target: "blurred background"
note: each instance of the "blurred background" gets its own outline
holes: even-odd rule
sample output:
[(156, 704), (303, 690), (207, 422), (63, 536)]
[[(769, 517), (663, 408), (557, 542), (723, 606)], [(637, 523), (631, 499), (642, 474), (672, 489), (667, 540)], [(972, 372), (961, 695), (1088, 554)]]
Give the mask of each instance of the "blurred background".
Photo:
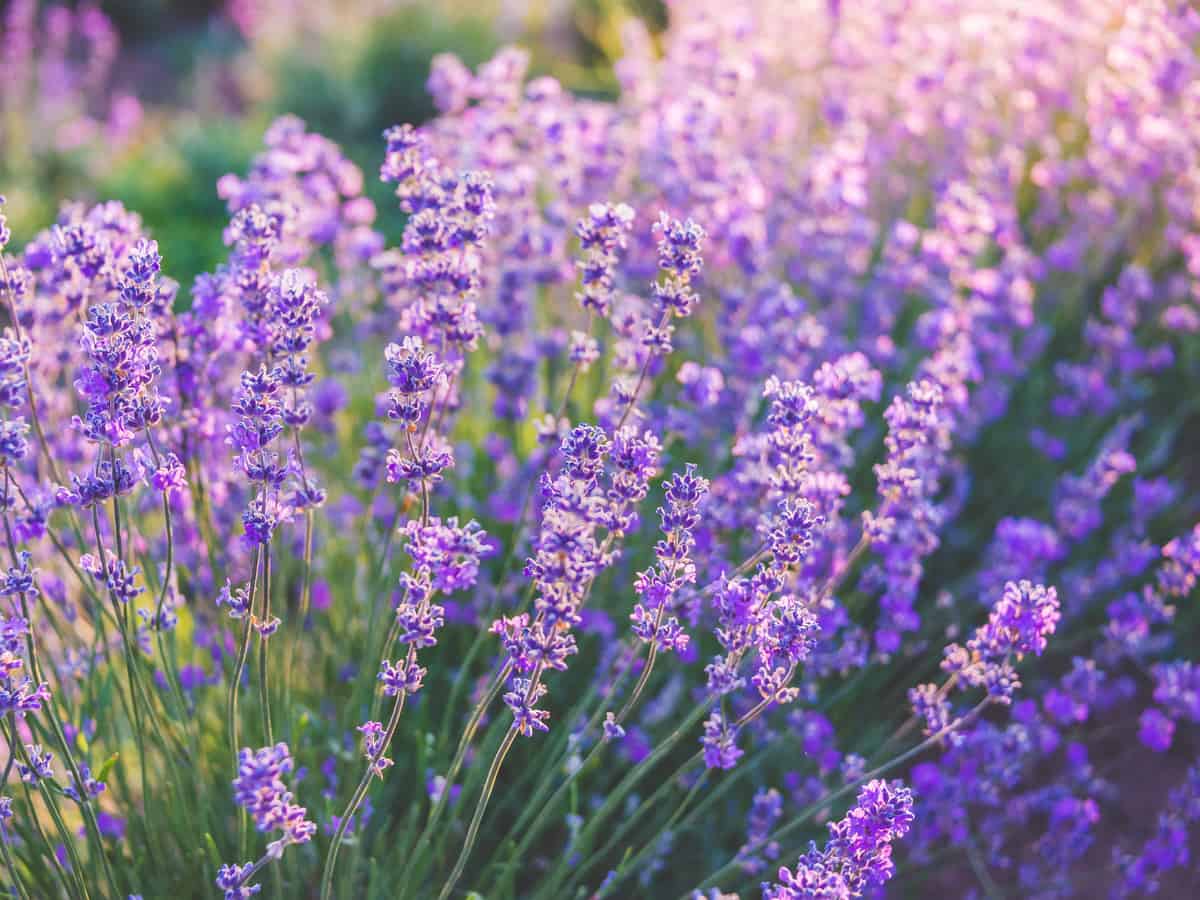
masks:
[[(313, 0), (118, 0), (101, 3), (48, 3), (35, 0), (5, 0), (0, 3), (0, 192), (8, 197), (7, 213), (18, 241), (51, 223), (63, 201), (119, 200), (139, 212), (159, 241), (172, 273), (186, 289), (195, 274), (212, 268), (224, 255), (220, 235), (229, 215), (214, 188), (221, 174), (244, 171), (271, 118), (292, 112), (335, 141), (368, 173), (376, 171), (382, 155), (381, 130), (398, 122), (420, 123), (435, 112), (425, 87), (431, 57), (450, 48), (473, 67), (506, 43), (517, 43), (532, 52), (534, 74), (552, 74), (575, 92), (602, 97), (616, 95), (611, 61), (617, 56), (620, 24), (636, 15), (657, 35), (667, 22), (662, 0)], [(385, 217), (393, 207), (389, 193), (372, 179), (367, 188)]]

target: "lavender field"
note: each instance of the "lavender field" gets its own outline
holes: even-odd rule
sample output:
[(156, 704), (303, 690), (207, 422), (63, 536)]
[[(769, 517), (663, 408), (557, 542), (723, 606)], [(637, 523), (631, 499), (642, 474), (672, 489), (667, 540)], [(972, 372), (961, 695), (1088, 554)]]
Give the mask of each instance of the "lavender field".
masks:
[(251, 0), (51, 5), (11, 0), (0, 8), (0, 413), (0, 886), (17, 899), (842, 900), (846, 898), (1196, 898), (1200, 881), (1200, 7), (1177, 0), (599, 0), (546, 3)]

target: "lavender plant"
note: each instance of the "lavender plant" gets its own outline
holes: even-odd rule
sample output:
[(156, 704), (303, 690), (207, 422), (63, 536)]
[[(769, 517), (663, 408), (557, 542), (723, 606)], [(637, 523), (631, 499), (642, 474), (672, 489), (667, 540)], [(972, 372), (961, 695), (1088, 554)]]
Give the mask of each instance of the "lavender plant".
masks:
[(1200, 14), (1172, 3), (718, 2), (675, 3), (661, 39), (630, 23), (615, 101), (575, 97), (510, 47), (474, 71), (444, 54), (429, 75), (438, 118), (385, 133), (379, 172), (405, 219), (397, 235), (378, 228), (361, 169), (293, 116), (275, 121), (248, 173), (222, 178), (228, 259), (181, 291), (140, 218), (117, 203), (67, 204), (50, 230), (14, 237), (0, 215), (0, 505), (4, 558), (0, 575), (0, 883), (19, 898), (246, 897), (731, 898), (1188, 896), (1194, 886), (1200, 708), (1194, 602), (1200, 571), (1200, 509), (1189, 449), (1196, 437), (1200, 276)]

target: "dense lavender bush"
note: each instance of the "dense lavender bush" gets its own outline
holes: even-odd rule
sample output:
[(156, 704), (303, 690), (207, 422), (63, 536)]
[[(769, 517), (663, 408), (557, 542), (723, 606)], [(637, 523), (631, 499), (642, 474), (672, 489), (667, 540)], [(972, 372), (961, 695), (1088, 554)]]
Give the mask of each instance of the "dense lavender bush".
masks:
[(1, 882), (18, 897), (100, 897), (850, 898), (882, 894), (1004, 897), (1190, 896), (1200, 881), (1188, 844), (1200, 814), (1200, 669), (1195, 666), (1200, 520), (1195, 464), (1200, 316), (1200, 14), (1172, 2), (693, 2), (675, 4), (660, 43), (630, 24), (614, 103), (576, 98), (508, 48), (474, 71), (449, 54), (435, 58), (428, 83), (439, 117), (386, 132), (379, 173), (406, 218), (402, 234), (382, 234), (359, 167), (294, 116), (273, 122), (254, 164), (215, 186), (228, 208), (227, 261), (182, 292), (136, 214), (115, 203), (65, 206), (51, 230), (13, 237), (0, 218), (0, 511), (3, 515)]

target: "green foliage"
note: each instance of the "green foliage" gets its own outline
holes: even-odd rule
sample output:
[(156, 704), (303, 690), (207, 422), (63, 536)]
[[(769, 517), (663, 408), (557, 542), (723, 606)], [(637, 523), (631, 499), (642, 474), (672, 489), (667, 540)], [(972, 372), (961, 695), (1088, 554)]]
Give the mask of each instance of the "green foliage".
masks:
[(312, 130), (337, 136), (344, 145), (378, 145), (381, 130), (398, 122), (420, 123), (435, 113), (425, 87), (432, 56), (451, 47), (471, 67), (487, 59), (500, 44), (489, 23), (478, 17), (454, 17), (435, 8), (407, 6), (371, 22), (368, 28), (354, 28), (349, 23), (347, 32), (316, 45), (307, 44), (286, 50), (276, 61), (272, 78), (278, 92), (267, 103), (273, 113), (293, 113), (306, 120)]
[(196, 274), (213, 269), (227, 254), (220, 235), (229, 214), (216, 192), (216, 182), (224, 173), (244, 171), (261, 138), (262, 123), (228, 121), (221, 123), (187, 120), (171, 125), (157, 140), (143, 145), (116, 164), (94, 189), (98, 198), (118, 200), (139, 213), (159, 243), (164, 257), (172, 260), (171, 275), (180, 281), (185, 294)]

